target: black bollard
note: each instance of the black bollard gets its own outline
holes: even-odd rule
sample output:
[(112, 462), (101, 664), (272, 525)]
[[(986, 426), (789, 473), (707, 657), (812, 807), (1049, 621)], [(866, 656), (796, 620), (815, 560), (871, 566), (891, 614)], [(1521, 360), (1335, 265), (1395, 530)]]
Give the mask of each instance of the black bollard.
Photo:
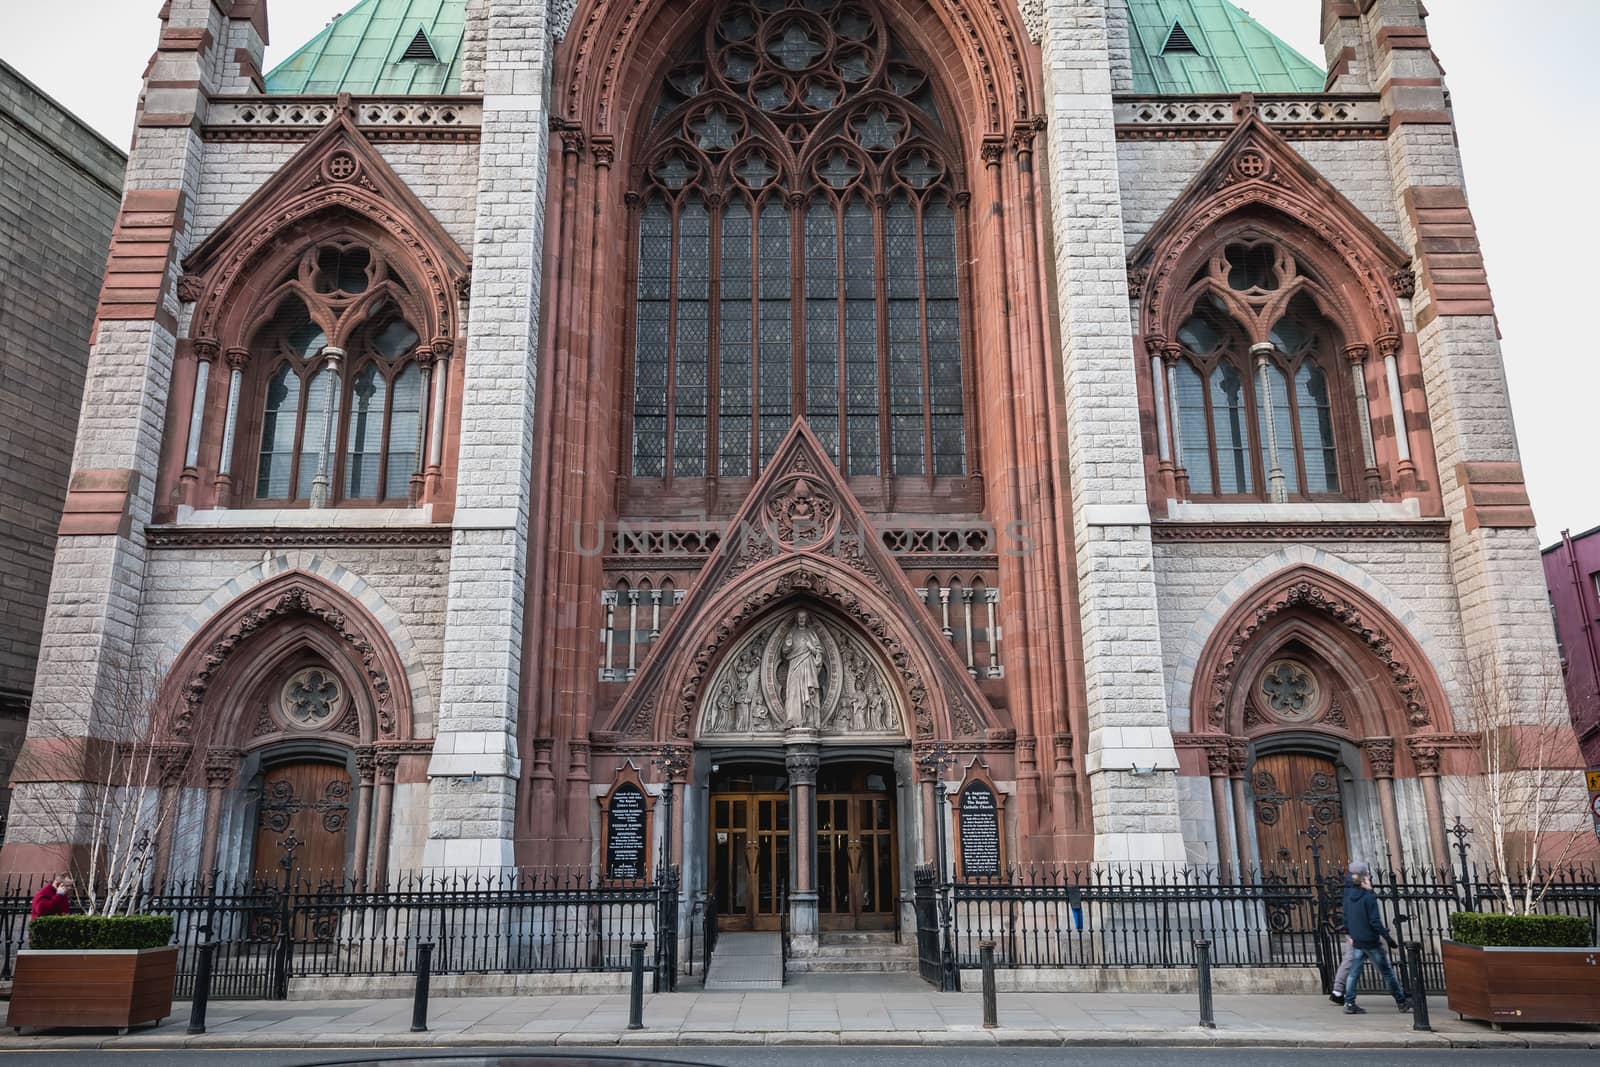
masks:
[(208, 939), (199, 946), (191, 1005), (191, 1017), (186, 1032), (191, 1035), (200, 1035), (206, 1032), (206, 1017), (211, 979), (213, 957), (215, 945)]
[(1215, 1029), (1211, 975), (1210, 944), (1209, 940), (1195, 940), (1194, 945), (1195, 957), (1198, 975), (1199, 1005), (1200, 1015), (1199, 1024), (1202, 1028)]
[(422, 942), (417, 945), (417, 967), (411, 1032), (416, 1033), (428, 1031), (427, 1019), (432, 950), (434, 946), (432, 942)]
[(631, 946), (631, 985), (628, 1030), (639, 1030), (643, 1028), (644, 958), (647, 943), (641, 940), (635, 940)]
[(1422, 954), (1422, 943), (1414, 941), (1408, 944), (1410, 985), (1410, 996), (1413, 1012), (1413, 1031), (1431, 1032), (1431, 1027), (1424, 974)]
[(995, 965), (995, 955), (996, 943), (992, 940), (984, 940), (980, 944), (982, 980), (983, 1027), (993, 1029), (998, 1027), (997, 1014), (997, 999)]

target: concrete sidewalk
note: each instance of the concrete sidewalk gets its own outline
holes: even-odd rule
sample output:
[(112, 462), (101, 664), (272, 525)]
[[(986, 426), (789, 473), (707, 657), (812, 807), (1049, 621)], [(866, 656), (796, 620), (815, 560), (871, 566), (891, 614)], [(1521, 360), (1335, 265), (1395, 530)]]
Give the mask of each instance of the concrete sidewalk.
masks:
[(1418, 1033), (1385, 997), (1367, 997), (1368, 1016), (1347, 1016), (1324, 998), (1303, 996), (1217, 996), (1215, 1030), (1199, 1029), (1194, 995), (1017, 993), (1000, 995), (998, 1030), (981, 1028), (981, 998), (975, 993), (941, 994), (928, 990), (884, 991), (852, 988), (834, 992), (677, 993), (645, 996), (645, 1030), (628, 1032), (626, 996), (604, 995), (443, 998), (432, 1001), (427, 1034), (410, 1034), (410, 999), (306, 1002), (212, 1002), (205, 1036), (187, 1036), (188, 1005), (179, 1005), (164, 1025), (123, 1036), (66, 1031), (0, 1036), (0, 1049), (242, 1047), (274, 1048), (709, 1045), (1113, 1045), (1318, 1047), (1493, 1047), (1600, 1048), (1600, 1030), (1495, 1032), (1485, 1024), (1459, 1022), (1439, 997), (1431, 1001), (1435, 1033)]

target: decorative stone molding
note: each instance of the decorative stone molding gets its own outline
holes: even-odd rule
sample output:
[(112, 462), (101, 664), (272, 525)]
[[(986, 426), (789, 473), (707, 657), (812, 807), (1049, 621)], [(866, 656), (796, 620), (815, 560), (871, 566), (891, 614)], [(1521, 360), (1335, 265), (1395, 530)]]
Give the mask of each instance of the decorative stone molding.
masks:
[(195, 718), (203, 713), (210, 689), (239, 650), (259, 634), (280, 623), (299, 617), (316, 620), (335, 634), (362, 667), (372, 706), (374, 736), (397, 740), (410, 730), (410, 693), (408, 679), (380, 626), (356, 604), (347, 602), (341, 590), (324, 586), (304, 573), (291, 572), (280, 579), (262, 585), (215, 618), (190, 643), (173, 666), (169, 682), (180, 686), (180, 705), (171, 727), (176, 738), (187, 738)]
[(785, 756), (785, 768), (792, 785), (815, 786), (821, 759), (815, 753), (793, 752)]
[(208, 141), (301, 141), (310, 139), (340, 116), (341, 104), (347, 104), (356, 126), (372, 141), (434, 141), (475, 142), (481, 137), (482, 101), (469, 97), (359, 97), (343, 99), (335, 96), (274, 96), (214, 97), (209, 105), (201, 136)]
[(1399, 650), (1426, 668), (1426, 660), (1402, 626), (1330, 575), (1306, 566), (1275, 576), (1265, 587), (1241, 599), (1230, 614), (1232, 621), (1219, 625), (1201, 658), (1196, 674), (1209, 673), (1210, 681), (1204, 699), (1204, 720), (1213, 730), (1224, 731), (1234, 686), (1233, 671), (1262, 629), (1285, 612), (1297, 609), (1321, 615), (1353, 636), (1383, 665), (1403, 706), (1405, 723), (1413, 729), (1430, 726), (1429, 694), (1438, 687), (1426, 685), (1399, 656)]
[(1360, 339), (1399, 334), (1403, 322), (1390, 284), (1393, 271), (1410, 264), (1410, 257), (1253, 111), (1230, 132), (1226, 142), (1127, 256), (1131, 268), (1147, 268), (1151, 275), (1140, 306), (1140, 331), (1146, 335), (1173, 336), (1187, 308), (1175, 304), (1177, 296), (1187, 292), (1199, 256), (1209, 254), (1210, 244), (1200, 239), (1232, 217), (1253, 209), (1267, 209), (1304, 233), (1295, 252), (1309, 255), (1325, 276), (1333, 269), (1350, 277), (1354, 298), (1340, 298), (1338, 319), (1347, 339)]
[(1377, 523), (1324, 522), (1225, 522), (1157, 521), (1151, 525), (1152, 540), (1160, 543), (1253, 541), (1294, 542), (1317, 540), (1337, 541), (1446, 542), (1449, 536), (1449, 523), (1437, 521)]
[(451, 527), (440, 526), (373, 528), (334, 527), (311, 529), (304, 528), (242, 527), (211, 528), (147, 527), (147, 545), (156, 549), (218, 548), (275, 549), (345, 547), (448, 548), (451, 542)]
[(1251, 102), (1242, 108), (1240, 96), (1179, 96), (1119, 95), (1113, 103), (1118, 140), (1224, 140), (1234, 132), (1242, 110), (1253, 114), (1287, 140), (1381, 140), (1388, 136), (1388, 126), (1382, 111), (1381, 97), (1371, 94), (1332, 95), (1320, 94), (1245, 97)]

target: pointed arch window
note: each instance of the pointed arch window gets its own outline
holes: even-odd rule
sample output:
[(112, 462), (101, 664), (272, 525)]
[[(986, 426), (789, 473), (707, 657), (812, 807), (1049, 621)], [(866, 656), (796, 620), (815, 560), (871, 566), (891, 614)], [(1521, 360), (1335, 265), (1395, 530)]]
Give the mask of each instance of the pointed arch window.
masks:
[(1169, 378), (1177, 458), (1193, 498), (1313, 500), (1341, 499), (1354, 488), (1351, 472), (1361, 469), (1354, 406), (1343, 364), (1341, 332), (1324, 310), (1332, 300), (1318, 279), (1283, 244), (1251, 231), (1223, 241), (1194, 279), (1183, 304), (1190, 311), (1177, 330)]
[(900, 47), (878, 13), (848, 1), (826, 6), (804, 0), (724, 0), (693, 47), (666, 75), (630, 198), (635, 210), (631, 474), (640, 479), (752, 477), (773, 453), (795, 417), (802, 415), (847, 475), (933, 478), (965, 475), (968, 459), (961, 258), (960, 172), (926, 72)]
[(249, 351), (255, 390), (256, 433), (243, 435), (239, 448), (255, 442), (254, 480), (246, 496), (260, 506), (333, 505), (404, 505), (411, 500), (420, 474), (425, 418), (425, 363), (430, 363), (413, 322), (422, 321), (409, 290), (377, 251), (353, 239), (331, 238), (312, 244), (262, 303), (266, 310), (252, 330)]

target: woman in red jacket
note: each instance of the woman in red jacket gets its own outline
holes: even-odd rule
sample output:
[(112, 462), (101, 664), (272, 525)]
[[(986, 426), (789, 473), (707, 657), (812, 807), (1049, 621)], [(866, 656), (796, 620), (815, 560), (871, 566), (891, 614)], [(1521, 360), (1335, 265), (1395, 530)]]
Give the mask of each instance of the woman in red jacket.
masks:
[(64, 875), (53, 882), (47, 880), (33, 896), (30, 915), (34, 918), (42, 916), (63, 915), (70, 911), (73, 883), (70, 876)]

